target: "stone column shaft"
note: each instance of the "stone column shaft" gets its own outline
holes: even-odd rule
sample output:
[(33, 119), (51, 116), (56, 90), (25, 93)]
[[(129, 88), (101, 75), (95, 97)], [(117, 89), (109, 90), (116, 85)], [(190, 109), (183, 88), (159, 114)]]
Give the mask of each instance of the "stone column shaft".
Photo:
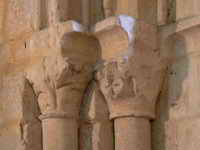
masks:
[(43, 119), (42, 118), (43, 137), (43, 150), (78, 150), (78, 126), (77, 121), (76, 119), (64, 118), (57, 118), (52, 117)]
[(128, 117), (124, 117), (120, 118), (116, 118), (114, 121), (115, 135), (115, 150), (151, 150), (151, 126), (149, 120), (144, 118)]
[(82, 123), (80, 129), (80, 150), (114, 150), (114, 135), (113, 131), (114, 131), (113, 127), (113, 123), (109, 118), (109, 114), (107, 106), (105, 102), (105, 100), (101, 92), (100, 91), (99, 86), (94, 80), (90, 85), (86, 93), (83, 105), (82, 106)]

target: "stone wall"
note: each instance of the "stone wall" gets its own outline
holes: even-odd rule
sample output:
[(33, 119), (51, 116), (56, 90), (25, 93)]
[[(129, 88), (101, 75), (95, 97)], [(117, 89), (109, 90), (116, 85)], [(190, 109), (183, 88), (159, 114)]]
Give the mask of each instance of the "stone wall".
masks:
[(89, 0), (79, 0), (75, 1), (67, 0), (0, 0), (0, 7), (0, 117), (0, 145), (2, 150), (133, 150), (197, 150), (200, 145), (199, 122), (199, 82), (198, 78), (199, 72), (199, 44), (200, 34), (199, 30), (200, 18), (200, 0)]

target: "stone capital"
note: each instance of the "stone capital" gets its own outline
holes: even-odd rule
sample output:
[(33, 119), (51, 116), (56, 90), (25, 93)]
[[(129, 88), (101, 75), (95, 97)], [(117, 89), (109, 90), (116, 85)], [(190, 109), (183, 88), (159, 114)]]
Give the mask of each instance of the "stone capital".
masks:
[(88, 83), (92, 77), (93, 68), (98, 56), (99, 47), (98, 42), (96, 38), (74, 28), (74, 22), (67, 22), (69, 23), (60, 24), (40, 32), (33, 36), (27, 43), (28, 50), (32, 53), (30, 60), (30, 66), (26, 73), (27, 78), (33, 86), (34, 91), (38, 97), (38, 101), (42, 115), (40, 118), (42, 119), (49, 118), (62, 118), (64, 117), (69, 118), (73, 117), (78, 117), (80, 104), (86, 87)]
[(146, 66), (139, 68), (132, 68), (132, 65), (127, 62), (121, 62), (115, 61), (117, 62), (108, 62), (97, 72), (96, 76), (97, 80), (100, 85), (101, 90), (104, 95), (108, 105), (110, 113), (110, 119), (121, 117), (133, 116), (138, 117), (155, 118), (155, 106), (158, 94), (160, 90), (164, 74), (164, 69), (157, 69)]
[(95, 34), (99, 40), (102, 48), (102, 63), (97, 67), (96, 80), (97, 80), (101, 90), (105, 97), (109, 108), (110, 114), (111, 119), (120, 117), (124, 117), (131, 116), (140, 117), (155, 118), (155, 106), (158, 94), (160, 90), (164, 75), (166, 66), (166, 62), (162, 58), (160, 52), (157, 47), (156, 34), (157, 32), (155, 26), (146, 23), (140, 20), (137, 20), (129, 16), (122, 15), (117, 17), (111, 17), (97, 24), (95, 30)]

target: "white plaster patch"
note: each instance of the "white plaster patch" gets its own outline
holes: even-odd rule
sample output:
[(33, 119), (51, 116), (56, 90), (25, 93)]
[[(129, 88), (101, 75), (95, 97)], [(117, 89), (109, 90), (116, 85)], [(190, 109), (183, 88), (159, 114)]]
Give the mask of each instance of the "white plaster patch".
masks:
[(83, 25), (82, 25), (75, 21), (72, 21), (72, 24), (74, 31), (81, 32), (85, 31), (84, 30), (84, 29)]
[(121, 25), (123, 29), (127, 32), (129, 40), (129, 46), (126, 52), (123, 53), (122, 56), (124, 60), (124, 61), (128, 61), (129, 58), (132, 54), (133, 56), (134, 50), (133, 44), (135, 39), (136, 23), (136, 19), (132, 17), (125, 15), (120, 15), (119, 18), (120, 25)]
[(128, 33), (129, 40), (131, 43), (134, 39), (135, 38), (134, 35), (136, 23), (136, 19), (132, 17), (125, 15), (120, 15), (119, 17), (120, 23), (124, 30)]

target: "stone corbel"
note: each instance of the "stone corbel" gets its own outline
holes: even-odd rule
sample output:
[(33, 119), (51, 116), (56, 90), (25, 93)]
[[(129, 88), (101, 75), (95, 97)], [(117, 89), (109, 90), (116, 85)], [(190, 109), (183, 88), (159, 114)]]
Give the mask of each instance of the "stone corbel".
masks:
[(155, 106), (158, 95), (161, 89), (161, 86), (165, 72), (165, 62), (163, 61), (157, 48), (157, 31), (155, 26), (147, 24), (144, 22), (128, 16), (118, 16), (109, 18), (97, 24), (95, 28), (95, 34), (99, 40), (102, 48), (102, 55), (103, 63), (97, 66), (96, 78), (103, 94), (107, 102), (110, 114), (110, 119), (114, 119), (115, 135), (115, 149), (120, 150), (124, 149), (129, 150), (135, 149), (146, 150), (151, 150), (151, 133), (150, 120), (155, 118)]
[(114, 146), (113, 137), (114, 137), (113, 130), (113, 123), (109, 118), (109, 113), (104, 96), (102, 94), (96, 81), (93, 81), (88, 88), (83, 102), (81, 114), (82, 116), (82, 122), (80, 130), (80, 149), (83, 150), (102, 150), (100, 149), (107, 150), (114, 150)]
[(73, 21), (70, 21), (65, 23), (56, 25), (34, 34), (31, 39), (27, 43), (27, 47), (30, 53), (30, 67), (27, 69), (26, 74), (27, 78), (32, 85), (35, 92), (38, 98), (38, 104), (42, 114), (38, 117), (42, 120), (43, 142), (43, 150), (78, 150), (78, 123), (80, 106), (86, 86), (91, 79), (92, 78), (93, 66), (96, 62), (98, 56), (99, 46), (98, 40), (94, 37), (86, 34), (81, 28), (79, 24)]

